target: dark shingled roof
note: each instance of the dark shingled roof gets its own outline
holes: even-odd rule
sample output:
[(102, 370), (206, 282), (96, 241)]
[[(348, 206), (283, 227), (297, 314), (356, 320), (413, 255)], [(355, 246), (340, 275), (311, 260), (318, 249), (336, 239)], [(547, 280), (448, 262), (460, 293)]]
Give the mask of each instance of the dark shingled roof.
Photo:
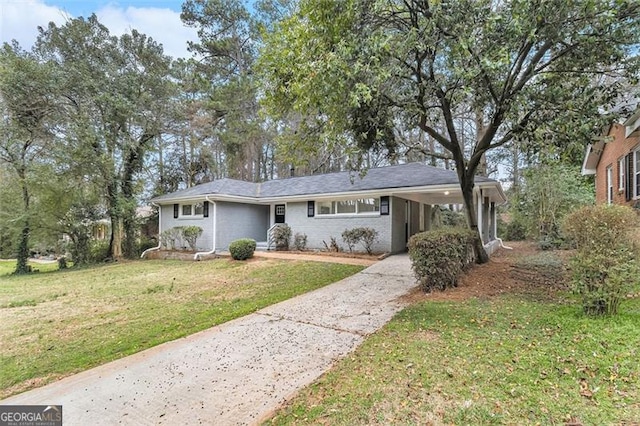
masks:
[[(274, 180), (261, 183), (254, 183), (225, 178), (154, 198), (151, 202), (161, 202), (175, 199), (196, 198), (204, 196), (226, 195), (257, 198), (285, 197), (303, 195), (314, 195), (340, 193), (355, 191), (380, 190), (386, 189), (459, 184), (456, 171), (447, 170), (418, 163), (409, 163), (370, 169), (362, 179), (356, 172), (341, 172), (317, 175), (296, 177)], [(476, 177), (476, 182), (496, 182), (495, 180), (482, 177)]]

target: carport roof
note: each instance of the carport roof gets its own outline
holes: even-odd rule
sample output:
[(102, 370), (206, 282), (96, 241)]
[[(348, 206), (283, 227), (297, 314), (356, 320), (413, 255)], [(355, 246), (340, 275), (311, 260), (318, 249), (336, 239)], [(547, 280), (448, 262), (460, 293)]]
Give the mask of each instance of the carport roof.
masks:
[[(353, 172), (340, 172), (273, 180), (260, 183), (255, 183), (226, 178), (217, 180), (154, 198), (152, 202), (162, 204), (181, 200), (202, 198), (206, 196), (213, 198), (224, 196), (250, 198), (259, 201), (263, 199), (283, 198), (303, 196), (322, 196), (369, 191), (382, 191), (386, 190), (452, 186), (455, 190), (458, 186), (458, 178), (455, 171), (438, 168), (418, 163), (408, 163), (371, 169), (362, 177)], [(475, 180), (477, 184), (500, 187), (499, 183), (492, 179), (477, 176)]]

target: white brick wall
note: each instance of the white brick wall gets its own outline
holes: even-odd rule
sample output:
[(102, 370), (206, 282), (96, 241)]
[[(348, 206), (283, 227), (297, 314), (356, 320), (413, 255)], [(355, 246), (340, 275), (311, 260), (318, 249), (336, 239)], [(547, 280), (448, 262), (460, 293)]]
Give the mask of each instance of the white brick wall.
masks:
[[(212, 249), (213, 239), (213, 205), (209, 206), (209, 218), (198, 218), (194, 219), (178, 218), (173, 218), (174, 209), (173, 204), (161, 206), (162, 211), (160, 229), (162, 231), (178, 226), (200, 226), (203, 230), (203, 234), (196, 240), (197, 251), (208, 251)], [(187, 245), (185, 241), (184, 245)]]
[[(391, 216), (369, 215), (335, 216), (323, 216), (307, 217), (307, 202), (287, 203), (286, 216), (286, 222), (291, 227), (293, 236), (297, 232), (306, 234), (308, 239), (308, 249), (324, 249), (323, 239), (329, 245), (331, 236), (335, 237), (338, 242), (344, 249), (348, 249), (342, 240), (341, 235), (344, 230), (360, 227), (369, 227), (378, 231), (378, 241), (372, 249), (376, 252), (391, 252)], [(365, 251), (359, 244), (354, 250)]]

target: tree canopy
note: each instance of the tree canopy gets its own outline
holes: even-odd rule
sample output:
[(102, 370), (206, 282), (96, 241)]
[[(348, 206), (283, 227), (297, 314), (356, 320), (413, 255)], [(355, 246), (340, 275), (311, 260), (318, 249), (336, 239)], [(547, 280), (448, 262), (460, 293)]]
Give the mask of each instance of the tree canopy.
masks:
[(19, 242), (17, 257), (16, 274), (29, 272), (27, 261), (29, 253), (29, 239), (34, 220), (33, 209), (33, 188), (43, 176), (40, 171), (47, 160), (45, 156), (55, 140), (56, 126), (56, 118), (55, 98), (58, 91), (59, 75), (56, 69), (49, 64), (42, 64), (35, 56), (24, 51), (16, 45), (5, 44), (0, 53), (0, 109), (2, 116), (0, 123), (0, 162), (4, 162), (6, 166), (5, 172), (14, 182), (20, 194), (13, 199), (21, 208), (16, 209), (9, 205), (9, 211), (16, 215), (11, 218), (12, 228), (19, 230)]
[(169, 82), (170, 59), (163, 54), (162, 47), (151, 39), (135, 30), (119, 37), (111, 36), (108, 29), (93, 15), (87, 19), (81, 18), (73, 19), (60, 27), (51, 22), (46, 29), (41, 29), (36, 48), (42, 60), (55, 66), (61, 75), (62, 94), (55, 107), (65, 112), (64, 129), (65, 153), (75, 159), (75, 164), (85, 168), (84, 172), (102, 193), (111, 222), (110, 255), (116, 258), (124, 254), (132, 256), (135, 237), (134, 219), (137, 202), (135, 197), (139, 191), (135, 180), (154, 141), (164, 130), (165, 109), (171, 92)]
[[(606, 119), (621, 94), (621, 81), (637, 78), (640, 25), (640, 3), (628, 0), (542, 1), (520, 0), (403, 1), (395, 0), (302, 0), (296, 14), (280, 23), (268, 37), (260, 62), (265, 82), (265, 106), (277, 118), (300, 113), (316, 122), (315, 142), (326, 133), (361, 152), (383, 148), (392, 154), (396, 151), (398, 129), (418, 129), (442, 147), (455, 164), (464, 198), (469, 226), (476, 229), (472, 194), (476, 172), (486, 152), (508, 144), (534, 140), (561, 143), (588, 135)], [(475, 123), (476, 136), (469, 147), (462, 142), (461, 122), (470, 115)], [(488, 259), (481, 252), (480, 261)]]

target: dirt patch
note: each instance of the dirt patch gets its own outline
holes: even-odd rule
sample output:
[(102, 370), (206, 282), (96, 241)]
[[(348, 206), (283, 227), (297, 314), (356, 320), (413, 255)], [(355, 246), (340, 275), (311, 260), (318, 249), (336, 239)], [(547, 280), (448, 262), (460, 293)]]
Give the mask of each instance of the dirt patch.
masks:
[(358, 265), (369, 266), (375, 263), (379, 260), (379, 255), (374, 255), (322, 252), (306, 252), (284, 251), (255, 251), (253, 257), (264, 258), (312, 261)]
[(488, 263), (481, 265), (476, 265), (459, 280), (458, 287), (441, 292), (424, 293), (419, 287), (402, 299), (407, 302), (412, 303), (427, 300), (449, 301), (464, 300), (471, 298), (490, 298), (509, 293), (529, 294), (536, 297), (548, 297), (548, 295), (566, 287), (566, 262), (571, 253), (566, 251), (541, 252), (534, 243), (526, 242), (510, 242), (505, 244), (513, 250), (502, 248), (493, 255)]
[[(254, 251), (254, 259), (262, 259), (260, 258), (312, 261), (346, 264), (369, 266), (375, 263), (385, 257), (385, 255), (371, 255), (359, 253), (330, 252), (270, 251)], [(161, 250), (148, 252), (144, 258), (150, 259), (194, 261), (195, 252), (187, 251), (177, 251)], [(200, 260), (212, 260), (220, 258), (230, 258), (229, 253), (225, 251), (214, 254), (200, 255)]]

